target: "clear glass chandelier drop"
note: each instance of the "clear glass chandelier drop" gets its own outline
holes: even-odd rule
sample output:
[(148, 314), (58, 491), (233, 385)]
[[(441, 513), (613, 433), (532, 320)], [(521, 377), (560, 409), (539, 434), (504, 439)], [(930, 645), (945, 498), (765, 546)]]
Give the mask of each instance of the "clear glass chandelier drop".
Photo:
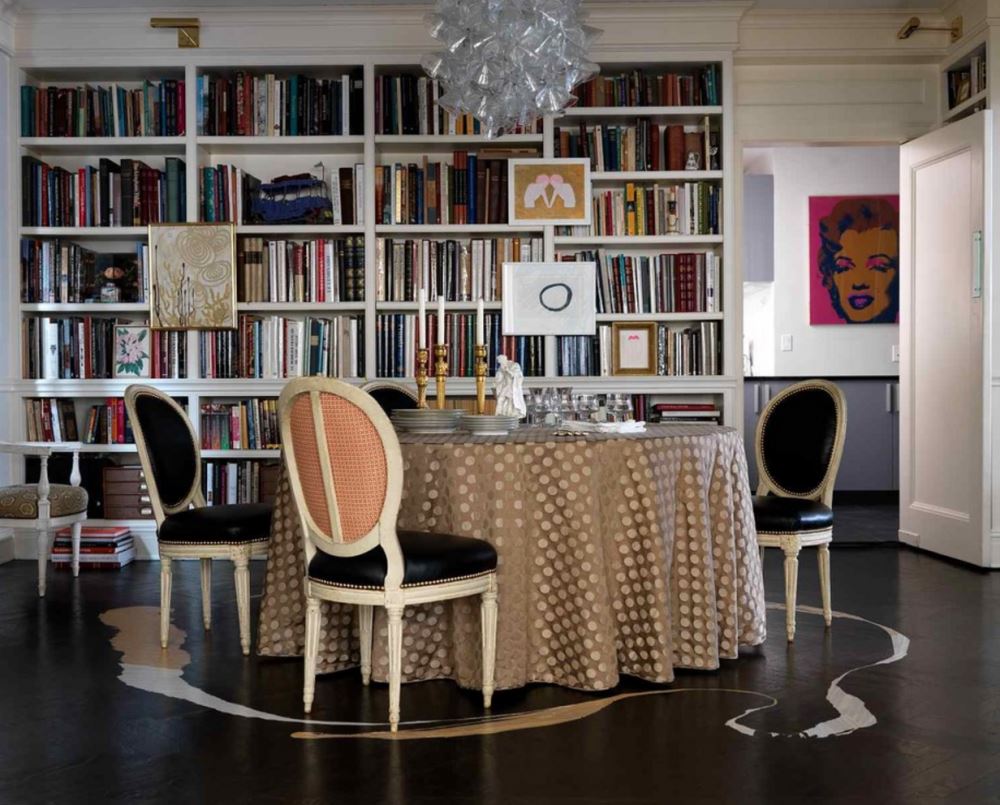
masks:
[(601, 31), (581, 23), (580, 0), (438, 0), (435, 11), (425, 17), (431, 34), (445, 49), (424, 59), (422, 63), (429, 77), (441, 80), (444, 91), (437, 103), (452, 114), (470, 113), (479, 120), (486, 136), (491, 139), (520, 125), (527, 125), (546, 114), (560, 114), (574, 99), (572, 88), (596, 74), (600, 68), (586, 57), (590, 46)]

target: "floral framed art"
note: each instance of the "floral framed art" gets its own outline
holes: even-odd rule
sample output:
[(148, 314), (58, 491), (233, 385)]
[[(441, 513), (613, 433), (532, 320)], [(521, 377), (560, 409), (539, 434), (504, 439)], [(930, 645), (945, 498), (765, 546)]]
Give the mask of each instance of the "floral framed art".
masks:
[(117, 324), (114, 331), (114, 378), (150, 378), (151, 346), (151, 332), (149, 327), (144, 325), (131, 325)]
[(150, 274), (150, 325), (153, 330), (187, 330), (234, 329), (237, 323), (236, 294), (235, 227), (231, 224), (212, 224), (159, 224), (149, 226)]

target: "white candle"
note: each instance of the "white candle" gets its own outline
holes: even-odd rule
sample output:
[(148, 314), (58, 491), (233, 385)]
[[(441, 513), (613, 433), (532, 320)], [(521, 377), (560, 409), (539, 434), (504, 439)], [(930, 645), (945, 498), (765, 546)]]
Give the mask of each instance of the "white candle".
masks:
[(427, 348), (427, 330), (426, 307), (426, 290), (422, 287), (419, 294), (418, 330), (419, 328), (419, 346), (422, 350)]
[(482, 298), (480, 298), (477, 303), (476, 334), (476, 345), (479, 346), (483, 345), (485, 340), (484, 335), (484, 303)]
[(445, 305), (443, 295), (439, 295), (438, 300), (437, 325), (437, 345), (445, 345)]

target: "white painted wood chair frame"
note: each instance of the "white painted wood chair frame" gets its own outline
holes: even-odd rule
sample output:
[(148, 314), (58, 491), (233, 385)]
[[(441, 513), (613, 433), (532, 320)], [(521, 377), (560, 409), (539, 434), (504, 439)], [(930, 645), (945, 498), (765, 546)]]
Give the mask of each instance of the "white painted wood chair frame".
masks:
[[(403, 486), (403, 460), (397, 437), (388, 417), (370, 395), (346, 383), (326, 378), (300, 378), (287, 383), (279, 399), (279, 417), (286, 470), (297, 508), (304, 537), (307, 608), (303, 702), (305, 712), (310, 713), (314, 699), (317, 653), (321, 626), (320, 600), (359, 606), (362, 680), (366, 686), (370, 682), (373, 608), (379, 606), (386, 608), (388, 619), (389, 679), (389, 719), (392, 732), (399, 728), (403, 613), (405, 606), (480, 595), (481, 612), (484, 708), (490, 709), (494, 687), (497, 617), (497, 596), (496, 571), (473, 578), (403, 587), (404, 563), (396, 528)], [(376, 524), (366, 535), (347, 543), (343, 539), (327, 440), (321, 428), (315, 430), (332, 533), (328, 535), (319, 528), (310, 513), (297, 465), (291, 426), (292, 403), (304, 393), (310, 396), (314, 425), (325, 422), (319, 401), (322, 394), (334, 395), (360, 408), (376, 429), (385, 453), (387, 478), (385, 498)], [(357, 556), (380, 545), (388, 561), (384, 589), (368, 590), (310, 582), (307, 569), (317, 550), (339, 557)]]
[(81, 481), (79, 462), (80, 443), (64, 443), (57, 449), (44, 443), (22, 442), (14, 443), (0, 441), (0, 453), (38, 457), (40, 462), (38, 486), (37, 518), (0, 518), (0, 528), (36, 530), (38, 537), (38, 597), (45, 597), (47, 565), (55, 531), (67, 526), (72, 526), (72, 572), (74, 577), (79, 575), (81, 525), (87, 520), (87, 511), (51, 518), (50, 484), (48, 472), (48, 461), (55, 452), (70, 452), (72, 456), (71, 486), (79, 486)]
[[(125, 391), (125, 405), (132, 424), (137, 449), (144, 472), (158, 531), (167, 515), (186, 510), (192, 506), (199, 508), (206, 505), (201, 489), (201, 464), (200, 445), (186, 411), (169, 396), (155, 388), (143, 385), (130, 385)], [(230, 559), (233, 563), (241, 648), (244, 655), (249, 655), (251, 639), (250, 618), (250, 585), (249, 562), (252, 557), (267, 555), (268, 539), (237, 544), (221, 541), (217, 543), (201, 541), (184, 544), (158, 543), (161, 567), (160, 644), (165, 649), (168, 644), (172, 582), (172, 561), (176, 559), (200, 559), (203, 625), (206, 630), (211, 630), (211, 602), (212, 560), (217, 559)], [(189, 432), (195, 457), (195, 475), (192, 485), (180, 502), (170, 506), (164, 505), (159, 493), (148, 449), (135, 407), (136, 399), (142, 395), (152, 396), (165, 402), (182, 418)]]
[[(846, 403), (842, 390), (835, 384), (826, 380), (812, 379), (794, 384), (784, 389), (768, 402), (758, 421), (755, 433), (755, 454), (759, 477), (757, 496), (769, 495), (818, 501), (831, 508), (835, 482), (843, 452), (846, 429)], [(768, 419), (777, 406), (788, 397), (808, 389), (819, 389), (828, 393), (834, 402), (836, 419), (835, 437), (830, 459), (823, 477), (816, 487), (803, 493), (796, 493), (782, 487), (770, 474), (763, 455), (763, 441)], [(818, 548), (818, 565), (824, 621), (828, 628), (832, 622), (829, 546), (833, 532), (832, 528), (792, 532), (768, 532), (758, 530), (757, 535), (762, 557), (765, 548), (781, 548), (784, 554), (786, 610), (786, 632), (788, 642), (793, 642), (795, 637), (798, 570), (798, 557), (802, 548), (814, 547)]]

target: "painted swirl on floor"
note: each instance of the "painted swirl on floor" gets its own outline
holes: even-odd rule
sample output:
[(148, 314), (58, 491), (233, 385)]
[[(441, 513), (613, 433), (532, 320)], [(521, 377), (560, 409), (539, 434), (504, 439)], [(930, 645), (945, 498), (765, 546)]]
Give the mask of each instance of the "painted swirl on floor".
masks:
[[(122, 653), (120, 679), (124, 684), (137, 689), (185, 701), (233, 716), (304, 725), (312, 729), (293, 731), (292, 738), (311, 740), (349, 739), (400, 740), (455, 738), (494, 734), (559, 725), (589, 717), (621, 701), (642, 697), (698, 693), (721, 693), (740, 694), (764, 700), (762, 704), (747, 709), (724, 724), (731, 729), (750, 737), (790, 737), (821, 738), (841, 736), (875, 725), (878, 721), (861, 699), (844, 691), (840, 683), (851, 674), (864, 669), (896, 662), (906, 657), (910, 639), (895, 630), (859, 616), (835, 611), (833, 617), (869, 624), (885, 632), (891, 640), (892, 653), (886, 658), (849, 669), (830, 682), (826, 698), (837, 713), (836, 717), (796, 732), (784, 733), (758, 730), (743, 723), (748, 717), (779, 705), (779, 699), (763, 692), (741, 689), (715, 688), (672, 688), (616, 694), (575, 703), (522, 713), (455, 719), (409, 721), (401, 723), (402, 731), (391, 733), (384, 722), (327, 721), (291, 718), (254, 709), (216, 697), (187, 682), (182, 676), (191, 656), (179, 647), (187, 636), (184, 631), (171, 624), (168, 650), (161, 650), (155, 639), (159, 629), (159, 611), (157, 607), (128, 607), (109, 610), (100, 615), (102, 622), (116, 630), (111, 647)], [(822, 616), (822, 609), (799, 605), (797, 613)], [(317, 727), (347, 728), (354, 731), (336, 732), (315, 731)], [(784, 610), (783, 604), (768, 604), (768, 608)]]

